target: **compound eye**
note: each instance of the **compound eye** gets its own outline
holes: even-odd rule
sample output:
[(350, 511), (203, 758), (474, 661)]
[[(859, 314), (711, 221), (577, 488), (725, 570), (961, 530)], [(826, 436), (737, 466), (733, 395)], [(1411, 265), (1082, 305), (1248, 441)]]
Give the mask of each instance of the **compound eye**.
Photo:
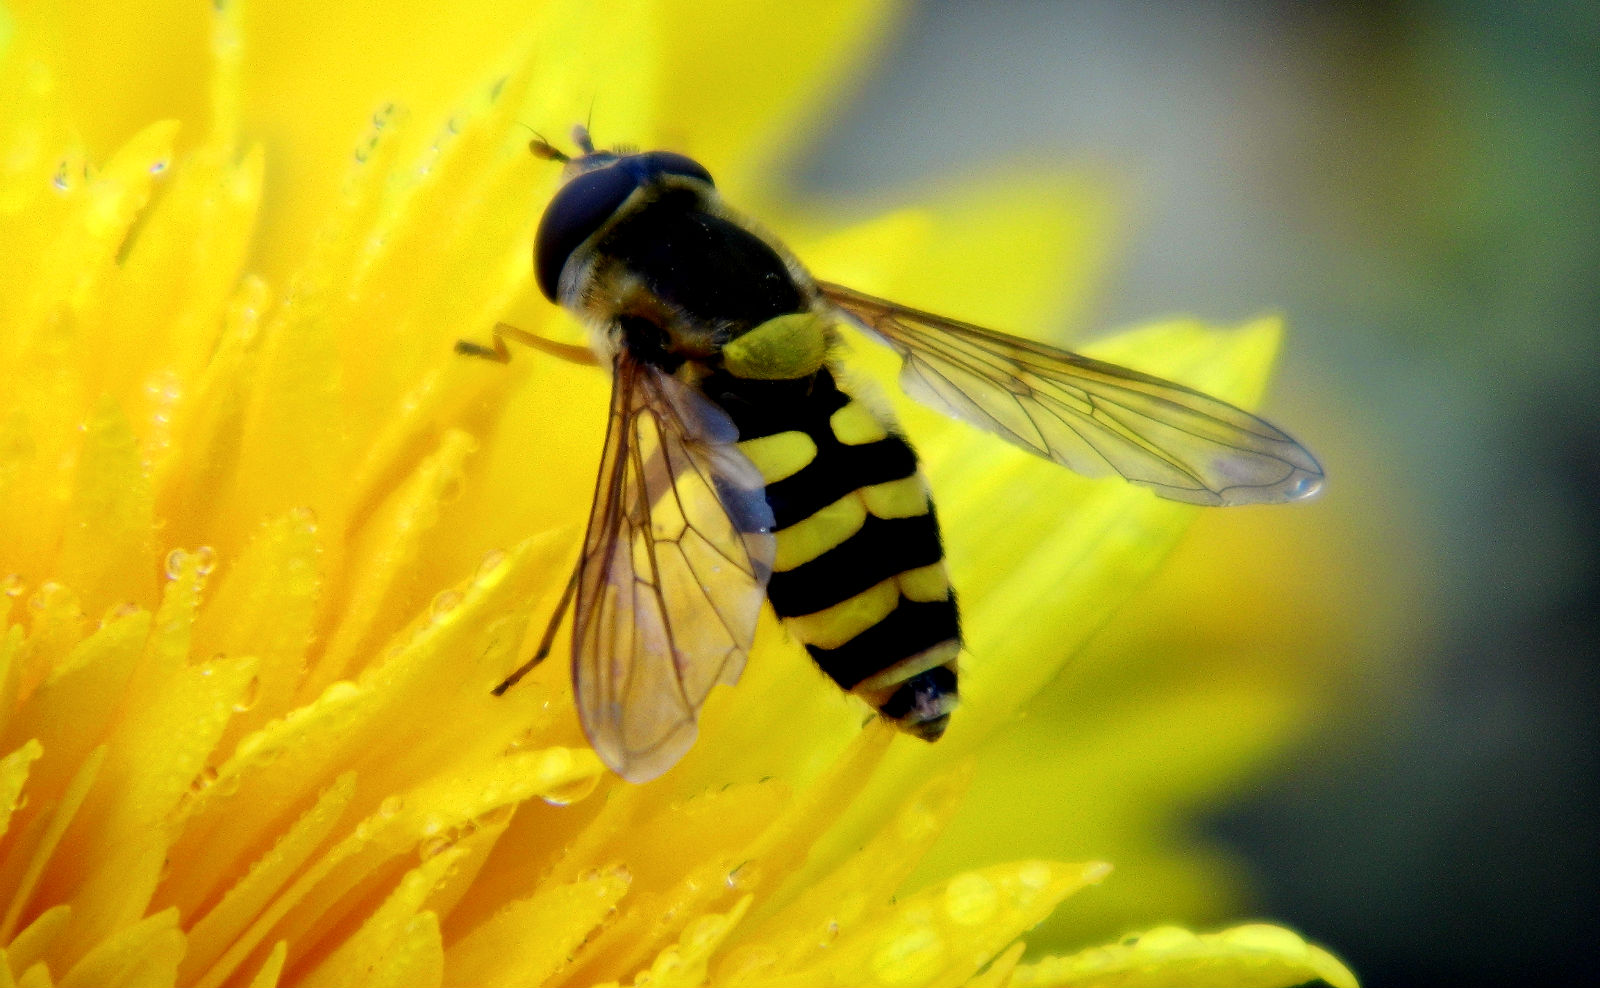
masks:
[(556, 303), (561, 272), (572, 253), (607, 221), (641, 183), (640, 177), (631, 169), (612, 163), (576, 176), (559, 189), (542, 215), (535, 241), (535, 272), (540, 289), (549, 300)]
[(698, 162), (683, 154), (667, 151), (654, 151), (635, 156), (646, 171), (653, 175), (670, 175), (695, 179), (714, 186), (714, 182), (708, 170)]

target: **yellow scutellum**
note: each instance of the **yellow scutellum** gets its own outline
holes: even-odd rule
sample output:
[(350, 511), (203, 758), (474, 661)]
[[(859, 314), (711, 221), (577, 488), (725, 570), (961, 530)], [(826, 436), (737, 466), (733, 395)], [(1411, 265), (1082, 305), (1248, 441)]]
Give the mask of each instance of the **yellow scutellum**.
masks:
[[(454, 338), (480, 337), (509, 309), (532, 331), (568, 333), (562, 317), (529, 302), (528, 242), (555, 175), (524, 152), (518, 122), (570, 111), (540, 101), (606, 61), (607, 72), (659, 92), (675, 44), (617, 48), (616, 37), (671, 35), (707, 9), (661, 4), (605, 13), (544, 9), (532, 54), (438, 129), (383, 108), (304, 242), (252, 243), (259, 232), (286, 230), (264, 188), (273, 154), (242, 130), (241, 92), (253, 71), (236, 7), (213, 15), (208, 119), (147, 122), (102, 159), (81, 147), (59, 86), (65, 65), (21, 26), (0, 44), (0, 468), (0, 565), (9, 617), (0, 646), (0, 983), (20, 985), (753, 984), (1005, 985), (1354, 983), (1334, 958), (1280, 928), (1252, 926), (1201, 936), (1166, 927), (1113, 945), (1022, 964), (1021, 936), (1110, 866), (1035, 860), (969, 866), (919, 888), (905, 886), (969, 788), (973, 750), (1050, 678), (1175, 540), (1190, 512), (1113, 482), (1083, 482), (907, 405), (900, 409), (927, 456), (974, 645), (957, 724), (937, 747), (895, 737), (825, 681), (772, 626), (764, 628), (744, 684), (712, 699), (697, 749), (661, 782), (636, 788), (607, 775), (577, 732), (562, 662), (548, 663), (502, 699), (488, 691), (520, 659), (567, 576), (605, 423), (602, 375), (529, 357), (504, 368), (451, 355)], [(1026, 211), (1005, 211), (1014, 182), (848, 228), (794, 236), (823, 275), (1024, 327), (1064, 301), (1042, 290), (1097, 210), (1078, 184), (1040, 179)], [(1275, 321), (1223, 331), (1174, 322), (1113, 338), (1100, 352), (1245, 403), (1258, 397), (1279, 335)], [(673, 133), (727, 157), (733, 187), (754, 184), (738, 150), (774, 128), (756, 100), (716, 121), (668, 119), (644, 99), (611, 109), (638, 142)], [(986, 236), (1038, 238), (1000, 312), (980, 296), (944, 298), (948, 251), (975, 245), (973, 202), (987, 204)], [(795, 106), (883, 21), (876, 9), (842, 4), (806, 36), (817, 48), (759, 98)]]

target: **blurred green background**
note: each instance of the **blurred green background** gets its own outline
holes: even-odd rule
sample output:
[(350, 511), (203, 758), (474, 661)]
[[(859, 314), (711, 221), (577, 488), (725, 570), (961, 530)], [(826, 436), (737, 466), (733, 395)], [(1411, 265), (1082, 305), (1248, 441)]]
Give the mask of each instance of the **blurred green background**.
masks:
[(1124, 200), (1126, 235), (1078, 332), (1091, 333), (1179, 311), (1225, 321), (1281, 309), (1291, 326), (1266, 412), (1324, 457), (1329, 490), (1267, 541), (1248, 532), (1258, 522), (1202, 519), (1176, 563), (1179, 581), (1267, 581), (1269, 601), (1238, 615), (1268, 632), (1306, 607), (1330, 624), (1302, 649), (1339, 662), (1318, 724), (1232, 804), (1208, 812), (1208, 831), (1248, 862), (1251, 912), (1287, 923), (1341, 953), (1368, 985), (1570, 983), (1586, 979), (1594, 945), (1599, 832), (1596, 611), (1600, 596), (1600, 345), (1600, 5), (967, 2), (930, 0), (914, 5), (816, 145), (789, 174), (798, 195), (906, 201), (906, 187), (1028, 160), (1080, 166), (1105, 178)]

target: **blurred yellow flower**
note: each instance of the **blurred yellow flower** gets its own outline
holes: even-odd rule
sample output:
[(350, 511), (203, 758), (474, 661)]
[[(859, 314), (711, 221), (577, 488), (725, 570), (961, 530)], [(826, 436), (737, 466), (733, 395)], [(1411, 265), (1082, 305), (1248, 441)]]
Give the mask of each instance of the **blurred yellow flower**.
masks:
[[(522, 31), (506, 75), (469, 100), (472, 81), (493, 77), (456, 34), (425, 58), (409, 110), (381, 101), (353, 155), (338, 112), (367, 97), (362, 70), (416, 51), (440, 5), (279, 5), (268, 15), (223, 2), (204, 24), (193, 9), (26, 9), (0, 30), (0, 563), (9, 615), (0, 650), (0, 982), (21, 985), (823, 984), (1353, 984), (1338, 960), (1281, 928), (1249, 925), (1207, 936), (1167, 927), (1078, 954), (1023, 963), (1020, 936), (1110, 866), (1037, 860), (957, 868), (904, 895), (907, 877), (953, 815), (975, 772), (971, 753), (1047, 681), (1174, 543), (1191, 511), (1117, 484), (1081, 481), (913, 407), (900, 412), (926, 452), (974, 645), (959, 719), (936, 747), (894, 738), (766, 626), (741, 687), (714, 695), (697, 749), (659, 783), (633, 787), (606, 775), (578, 732), (562, 663), (547, 663), (502, 699), (488, 691), (525, 653), (569, 571), (604, 429), (603, 376), (529, 357), (504, 368), (452, 356), (449, 345), (504, 318), (553, 337), (572, 330), (529, 292), (528, 243), (556, 171), (526, 154), (519, 122), (558, 127), (585, 112), (576, 81), (609, 77), (604, 130), (642, 142), (681, 144), (712, 162), (734, 201), (761, 202), (759, 153), (827, 89), (886, 20), (882, 8), (840, 1), (783, 21), (740, 7), (693, 3), (553, 5), (473, 20), (478, 45)], [(1022, 208), (1012, 180), (842, 230), (777, 223), (821, 274), (1018, 327), (1065, 303), (1054, 282), (1102, 212), (1074, 182), (1040, 179)], [(1179, 321), (1122, 335), (1098, 352), (1245, 403), (1258, 396), (1278, 335), (1267, 319), (1226, 333)], [(1000, 300), (954, 295), (942, 261), (959, 248), (1000, 258), (1018, 289)], [(173, 51), (178, 76), (139, 78), (140, 45)], [(115, 107), (82, 101), (109, 79), (128, 91)], [(968, 229), (978, 202), (990, 251)]]

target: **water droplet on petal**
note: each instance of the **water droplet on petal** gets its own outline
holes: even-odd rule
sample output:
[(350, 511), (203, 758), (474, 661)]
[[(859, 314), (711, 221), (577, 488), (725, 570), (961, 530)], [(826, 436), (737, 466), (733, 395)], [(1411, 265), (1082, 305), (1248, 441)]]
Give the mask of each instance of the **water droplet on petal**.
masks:
[(1031, 889), (1042, 889), (1051, 882), (1052, 870), (1048, 864), (1040, 863), (1032, 863), (1022, 868), (1017, 874), (1018, 880), (1025, 886)]
[(259, 699), (261, 691), (261, 679), (260, 675), (253, 675), (246, 685), (244, 690), (232, 705), (233, 711), (241, 713), (252, 709)]
[(725, 880), (727, 887), (734, 890), (750, 889), (759, 882), (761, 875), (759, 866), (747, 860), (729, 871)]
[(541, 798), (548, 804), (554, 806), (566, 806), (582, 800), (592, 794), (598, 785), (600, 779), (600, 775), (588, 775), (579, 779), (556, 786), (540, 794)]
[(494, 549), (486, 553), (480, 562), (475, 574), (475, 580), (480, 583), (486, 582), (497, 576), (509, 557), (504, 550)]
[(207, 765), (195, 777), (191, 782), (190, 787), (191, 792), (198, 794), (210, 788), (216, 781), (218, 777), (217, 771), (213, 766)]
[(431, 605), (431, 616), (436, 621), (446, 618), (463, 602), (463, 596), (458, 590), (450, 589), (442, 591), (435, 596)]
[(529, 727), (510, 740), (502, 754), (513, 754), (520, 751), (535, 747), (538, 737), (534, 728)]
[(28, 604), (32, 609), (42, 611), (50, 605), (51, 599), (64, 591), (64, 586), (56, 581), (46, 581), (39, 586), (35, 592), (29, 599)]
[(1000, 896), (992, 881), (980, 874), (968, 873), (953, 878), (947, 885), (944, 904), (946, 912), (952, 920), (959, 924), (973, 926), (988, 922), (1000, 908)]
[(830, 920), (824, 928), (822, 937), (818, 941), (818, 948), (828, 948), (836, 941), (840, 932), (840, 925), (837, 920)]

